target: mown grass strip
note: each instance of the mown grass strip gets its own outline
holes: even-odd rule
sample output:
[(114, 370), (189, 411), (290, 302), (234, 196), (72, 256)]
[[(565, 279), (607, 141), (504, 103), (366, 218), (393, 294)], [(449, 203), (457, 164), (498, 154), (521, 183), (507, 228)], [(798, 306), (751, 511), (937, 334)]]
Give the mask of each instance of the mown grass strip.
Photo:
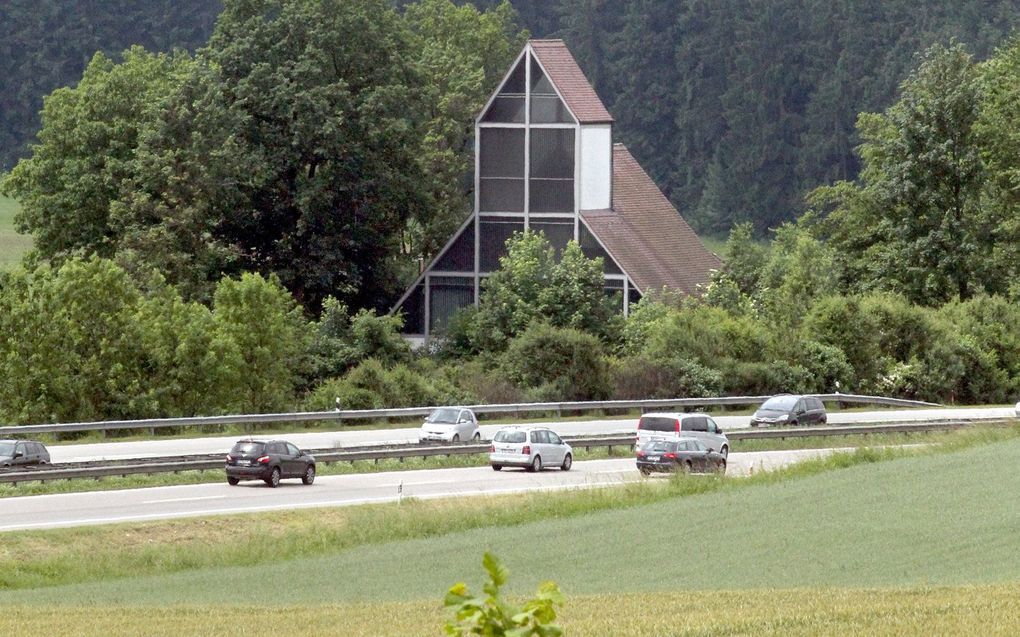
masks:
[(4, 533), (0, 547), (0, 590), (26, 589), (128, 577), (177, 573), (194, 569), (250, 566), (254, 555), (265, 565), (338, 553), (351, 549), (390, 542), (440, 537), (481, 528), (507, 528), (550, 519), (571, 519), (603, 512), (652, 505), (700, 494), (751, 489), (848, 467), (911, 455), (939, 453), (943, 449), (957, 450), (1020, 437), (1020, 428), (958, 431), (944, 446), (905, 451), (895, 449), (865, 450), (797, 464), (781, 471), (757, 474), (749, 479), (723, 479), (701, 476), (688, 479), (656, 480), (609, 489), (596, 489), (559, 493), (525, 494), (496, 498), (470, 498), (405, 502), (401, 505), (373, 505), (233, 516), (57, 530)]

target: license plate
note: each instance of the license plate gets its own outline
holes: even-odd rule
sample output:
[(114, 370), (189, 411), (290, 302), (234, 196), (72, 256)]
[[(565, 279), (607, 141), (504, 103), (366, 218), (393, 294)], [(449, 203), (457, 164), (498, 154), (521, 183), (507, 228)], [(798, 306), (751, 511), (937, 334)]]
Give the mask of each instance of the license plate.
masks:
[(237, 463), (238, 466), (250, 466), (251, 462), (250, 460), (238, 460)]
[(649, 461), (655, 462), (660, 460), (660, 456), (650, 456), (646, 459)]

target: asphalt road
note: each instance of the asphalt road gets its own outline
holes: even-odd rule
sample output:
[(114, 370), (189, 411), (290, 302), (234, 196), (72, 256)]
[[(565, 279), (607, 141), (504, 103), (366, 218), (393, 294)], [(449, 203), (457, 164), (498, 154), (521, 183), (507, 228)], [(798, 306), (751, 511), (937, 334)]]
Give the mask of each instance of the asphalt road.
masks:
[[(614, 486), (630, 481), (665, 479), (661, 476), (641, 477), (632, 458), (576, 462), (571, 471), (548, 470), (536, 474), (513, 468), (495, 472), (487, 467), (413, 471), (318, 477), (313, 485), (305, 486), (298, 480), (284, 480), (276, 490), (258, 482), (244, 482), (234, 487), (221, 483), (96, 492), (0, 498), (0, 531), (56, 528), (214, 515), (225, 515), (287, 509), (345, 506), (368, 503), (394, 502), (405, 497), (428, 498), (491, 496), (516, 492)], [(742, 453), (730, 453), (727, 475), (745, 476), (754, 471), (770, 470), (809, 458), (821, 457), (839, 450), (828, 449)]]
[[(57, 463), (109, 459), (139, 458), (222, 453), (226, 454), (239, 436), (234, 435), (226, 437), (215, 437), (111, 443), (49, 445), (52, 461)], [(864, 412), (829, 413), (829, 424), (853, 424), (963, 418), (972, 419), (984, 419), (1014, 417), (1013, 408), (953, 408), (949, 409), (912, 409), (896, 410), (888, 409)], [(417, 442), (418, 428), (342, 431), (288, 434), (282, 437), (305, 449), (342, 447), (393, 442)], [(636, 417), (618, 420), (558, 421), (532, 424), (546, 426), (563, 435), (632, 432), (636, 430)], [(746, 416), (723, 416), (715, 419), (725, 431), (747, 428), (749, 418)], [(490, 439), (501, 425), (481, 425), (482, 437)]]

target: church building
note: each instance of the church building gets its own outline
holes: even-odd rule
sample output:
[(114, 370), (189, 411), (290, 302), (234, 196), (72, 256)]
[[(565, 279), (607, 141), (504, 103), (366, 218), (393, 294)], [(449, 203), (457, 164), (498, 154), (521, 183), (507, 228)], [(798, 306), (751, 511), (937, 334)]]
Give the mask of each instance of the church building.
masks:
[(541, 231), (559, 254), (570, 239), (577, 241), (588, 258), (603, 257), (606, 292), (619, 298), (624, 315), (643, 294), (668, 288), (692, 295), (722, 263), (710, 252), (623, 145), (612, 143), (613, 119), (561, 40), (530, 40), (475, 121), (474, 211), (393, 308), (405, 315), (404, 335), (416, 340), (440, 334), (454, 311), (479, 302), (483, 278), (499, 268), (499, 259), (506, 254), (505, 242), (517, 231)]

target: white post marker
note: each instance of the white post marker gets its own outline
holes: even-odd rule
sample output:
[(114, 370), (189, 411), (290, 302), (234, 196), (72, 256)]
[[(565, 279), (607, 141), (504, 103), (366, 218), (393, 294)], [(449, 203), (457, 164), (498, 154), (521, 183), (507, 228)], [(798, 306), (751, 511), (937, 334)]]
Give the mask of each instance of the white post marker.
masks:
[(401, 504), (402, 500), (402, 479), (398, 484), (397, 495), (398, 493), (398, 505)]

